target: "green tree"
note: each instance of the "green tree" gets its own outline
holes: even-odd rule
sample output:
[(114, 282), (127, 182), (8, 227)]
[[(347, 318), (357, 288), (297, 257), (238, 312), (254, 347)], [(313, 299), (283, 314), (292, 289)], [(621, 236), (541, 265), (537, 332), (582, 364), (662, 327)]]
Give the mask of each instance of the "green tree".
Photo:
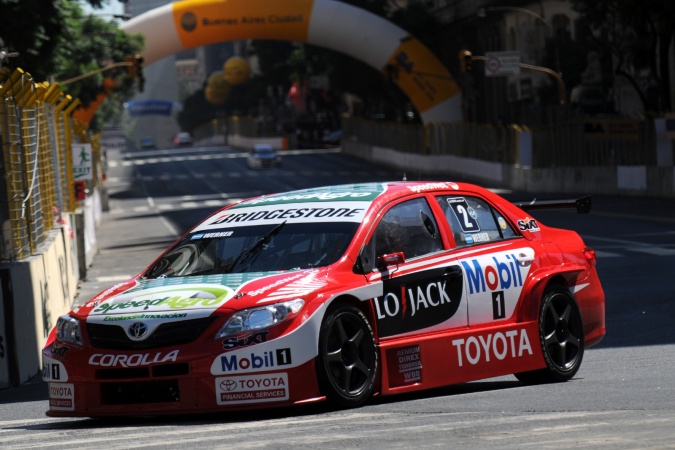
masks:
[[(108, 21), (90, 14), (85, 14), (77, 0), (0, 0), (0, 33), (9, 52), (18, 52), (19, 56), (4, 63), (13, 67), (19, 67), (31, 74), (35, 81), (65, 81), (77, 76), (99, 69), (111, 63), (125, 61), (126, 55), (138, 53), (144, 44), (140, 36), (132, 36), (120, 30), (115, 21)], [(134, 81), (128, 77), (126, 68), (121, 68), (86, 78), (63, 87), (64, 92), (79, 99), (85, 107), (102, 91), (104, 76), (112, 77), (118, 86), (97, 113), (89, 127), (97, 130), (104, 123), (122, 114), (122, 103), (134, 92)], [(86, 0), (94, 8), (101, 8), (108, 0)]]
[(639, 2), (628, 0), (571, 0), (574, 8), (582, 17), (578, 24), (580, 28), (588, 30), (588, 39), (612, 55), (614, 74), (625, 78), (640, 96), (646, 111), (657, 112), (671, 110), (669, 57), (675, 32), (675, 3), (671, 0), (643, 0)]

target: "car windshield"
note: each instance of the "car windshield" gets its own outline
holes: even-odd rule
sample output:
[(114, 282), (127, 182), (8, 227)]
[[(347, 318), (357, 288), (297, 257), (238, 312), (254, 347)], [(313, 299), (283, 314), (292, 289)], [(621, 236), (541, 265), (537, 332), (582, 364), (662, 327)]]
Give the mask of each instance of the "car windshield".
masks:
[(170, 249), (145, 273), (146, 278), (154, 278), (252, 272), (281, 271), (325, 266), (336, 262), (346, 250), (359, 224), (355, 223), (291, 224), (282, 223), (273, 225), (227, 228), (205, 231), (189, 234)]
[(275, 150), (271, 148), (256, 148), (254, 152), (255, 154), (264, 156), (273, 155), (275, 152)]

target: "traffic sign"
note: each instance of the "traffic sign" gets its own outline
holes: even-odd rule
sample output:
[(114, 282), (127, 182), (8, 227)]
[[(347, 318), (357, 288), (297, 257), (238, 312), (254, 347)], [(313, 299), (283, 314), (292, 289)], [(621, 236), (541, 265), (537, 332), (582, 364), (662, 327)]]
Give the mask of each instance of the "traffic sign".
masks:
[(485, 56), (485, 76), (505, 76), (520, 75), (520, 52), (509, 51), (511, 52), (487, 52)]

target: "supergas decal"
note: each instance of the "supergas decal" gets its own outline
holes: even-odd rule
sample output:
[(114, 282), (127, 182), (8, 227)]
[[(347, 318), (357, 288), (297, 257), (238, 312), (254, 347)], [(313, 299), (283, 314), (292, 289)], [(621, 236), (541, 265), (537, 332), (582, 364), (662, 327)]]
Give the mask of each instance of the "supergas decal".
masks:
[(232, 209), (253, 205), (262, 204), (299, 203), (308, 202), (347, 201), (356, 200), (370, 202), (386, 190), (386, 186), (378, 183), (367, 183), (362, 185), (348, 185), (331, 187), (330, 190), (325, 188), (319, 188), (269, 195), (243, 202)]
[(427, 328), (444, 322), (454, 316), (460, 305), (463, 289), (463, 284), (460, 270), (455, 266), (456, 271), (451, 267), (441, 267), (409, 275), (383, 280), (384, 290), (383, 296), (374, 298), (374, 303), (379, 332), (380, 336), (390, 336)]

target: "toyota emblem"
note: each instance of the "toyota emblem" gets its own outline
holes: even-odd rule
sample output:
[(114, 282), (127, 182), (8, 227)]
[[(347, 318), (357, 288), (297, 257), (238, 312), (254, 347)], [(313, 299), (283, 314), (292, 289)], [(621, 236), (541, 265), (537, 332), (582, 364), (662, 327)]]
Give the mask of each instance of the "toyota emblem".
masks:
[(135, 339), (139, 339), (146, 335), (148, 329), (146, 324), (139, 322), (134, 322), (129, 326), (128, 330), (130, 337)]
[(220, 385), (221, 389), (225, 391), (231, 391), (235, 389), (236, 387), (236, 382), (233, 380), (225, 380), (220, 383)]

